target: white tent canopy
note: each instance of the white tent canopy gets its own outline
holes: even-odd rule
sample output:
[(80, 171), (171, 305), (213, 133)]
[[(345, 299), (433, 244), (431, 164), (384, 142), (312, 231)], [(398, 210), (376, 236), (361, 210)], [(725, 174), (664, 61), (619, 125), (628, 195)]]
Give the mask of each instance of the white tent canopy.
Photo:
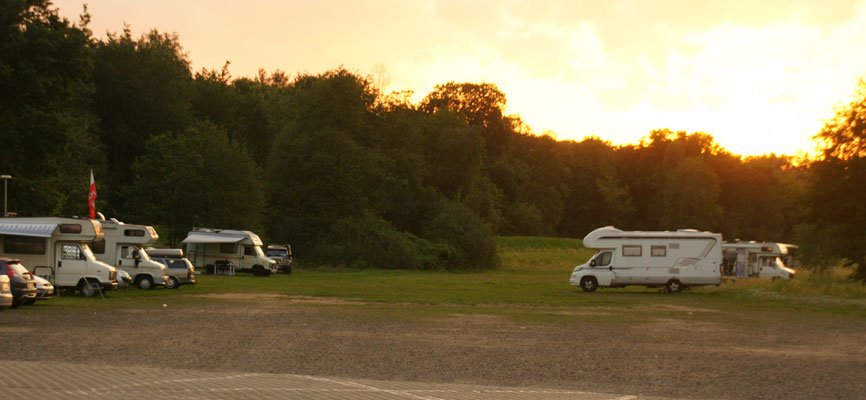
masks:
[(58, 225), (57, 223), (18, 223), (0, 222), (0, 234), (7, 235), (27, 236), (36, 237), (51, 237)]

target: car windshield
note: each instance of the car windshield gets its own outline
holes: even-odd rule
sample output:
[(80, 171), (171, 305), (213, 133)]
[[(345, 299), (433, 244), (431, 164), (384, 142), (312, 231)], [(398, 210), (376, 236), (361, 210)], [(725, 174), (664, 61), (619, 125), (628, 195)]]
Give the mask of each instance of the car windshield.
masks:
[(276, 249), (270, 249), (266, 251), (267, 256), (285, 257), (287, 256), (287, 252), (286, 250)]

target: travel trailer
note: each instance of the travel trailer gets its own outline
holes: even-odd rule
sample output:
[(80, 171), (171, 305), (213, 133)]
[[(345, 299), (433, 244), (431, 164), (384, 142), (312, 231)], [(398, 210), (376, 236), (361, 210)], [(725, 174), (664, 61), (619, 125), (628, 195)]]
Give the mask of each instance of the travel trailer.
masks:
[(779, 243), (749, 241), (751, 242), (735, 242), (722, 244), (724, 260), (723, 274), (730, 277), (741, 278), (751, 277), (773, 279), (793, 279), (797, 273), (786, 265), (785, 259), (795, 263), (791, 250), (797, 246)]
[(168, 279), (167, 268), (163, 263), (152, 260), (148, 253), (144, 250), (143, 246), (154, 243), (159, 237), (153, 227), (144, 225), (126, 224), (115, 219), (106, 220), (100, 213), (100, 221), (103, 228), (104, 238), (90, 242), (90, 247), (97, 259), (124, 271), (130, 275), (134, 284), (140, 289), (145, 290), (153, 289), (155, 285), (165, 285)]
[(13, 218), (0, 218), (0, 255), (21, 260), (22, 265), (34, 274), (49, 280), (55, 288), (77, 290), (87, 297), (99, 294), (101, 290), (113, 290), (117, 289), (116, 268), (96, 259), (88, 244), (89, 242), (102, 239), (104, 235), (102, 226), (98, 221), (86, 219), (55, 217), (34, 218), (28, 217), (15, 217)]
[(650, 287), (665, 287), (668, 293), (676, 293), (687, 287), (703, 285), (721, 285), (722, 234), (685, 229), (674, 231), (625, 231), (609, 226), (596, 229), (585, 236), (582, 243), (586, 247), (600, 250), (590, 260), (574, 269), (570, 279), (571, 285), (580, 286), (585, 292), (593, 292), (599, 287), (624, 287), (630, 285), (638, 285)]
[(236, 271), (252, 272), (256, 276), (266, 276), (277, 271), (277, 265), (274, 260), (266, 257), (261, 247), (262, 242), (258, 235), (250, 231), (202, 228), (194, 228), (181, 243), (186, 244), (186, 255), (198, 269), (204, 266), (205, 271), (212, 273), (222, 272), (232, 274)]

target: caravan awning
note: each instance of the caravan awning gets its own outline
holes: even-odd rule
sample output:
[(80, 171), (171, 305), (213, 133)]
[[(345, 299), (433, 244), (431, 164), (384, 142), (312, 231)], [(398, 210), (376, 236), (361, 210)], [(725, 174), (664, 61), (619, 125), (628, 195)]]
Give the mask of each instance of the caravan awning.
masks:
[(246, 236), (237, 235), (215, 234), (199, 232), (189, 233), (188, 237), (181, 241), (181, 243), (236, 243), (246, 238)]
[(58, 225), (57, 223), (13, 223), (3, 222), (0, 219), (0, 234), (7, 235), (27, 236), (36, 237), (51, 237)]

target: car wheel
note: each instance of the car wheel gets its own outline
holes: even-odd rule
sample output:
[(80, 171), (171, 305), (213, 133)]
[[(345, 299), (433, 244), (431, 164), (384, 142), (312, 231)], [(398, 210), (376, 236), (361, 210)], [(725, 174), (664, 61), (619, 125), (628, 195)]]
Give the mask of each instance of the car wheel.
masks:
[(152, 289), (154, 285), (153, 283), (153, 279), (149, 276), (145, 275), (138, 279), (137, 284), (138, 288), (142, 290), (148, 290)]
[(179, 282), (176, 277), (170, 276), (166, 279), (165, 288), (170, 289), (177, 289), (179, 286)]
[(286, 265), (284, 270), (286, 274), (291, 274), (292, 272), (292, 267), (290, 265)]
[(580, 285), (583, 291), (588, 292), (593, 292), (598, 288), (598, 284), (596, 278), (594, 277), (585, 277), (581, 280)]
[(666, 291), (669, 293), (678, 293), (682, 291), (682, 285), (679, 281), (675, 279), (672, 279), (667, 282), (666, 287)]
[(79, 283), (78, 289), (83, 297), (91, 297), (96, 295), (99, 291), (98, 284), (84, 280)]

